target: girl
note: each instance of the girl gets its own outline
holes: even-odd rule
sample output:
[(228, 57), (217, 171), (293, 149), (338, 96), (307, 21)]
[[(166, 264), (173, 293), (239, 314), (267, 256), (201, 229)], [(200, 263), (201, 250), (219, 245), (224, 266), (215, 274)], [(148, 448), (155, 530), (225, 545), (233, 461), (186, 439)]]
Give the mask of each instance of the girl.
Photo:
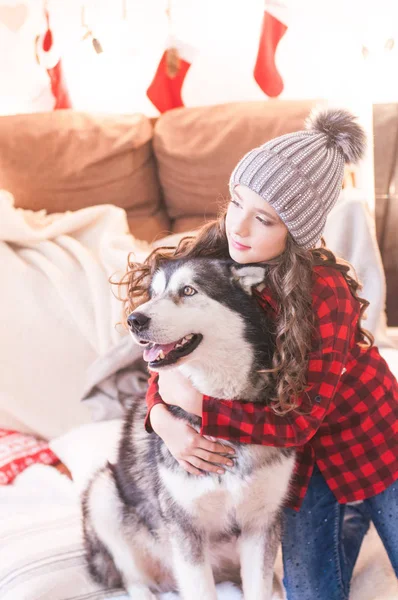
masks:
[[(238, 399), (224, 400), (203, 396), (182, 376), (173, 370), (151, 375), (147, 396), (148, 408), (146, 429), (157, 433), (183, 468), (193, 475), (223, 471), (231, 462), (218, 438), (237, 442), (296, 448), (298, 457), (288, 505), (285, 509), (283, 541), (284, 581), (288, 600), (347, 600), (352, 571), (369, 518), (373, 520), (398, 577), (398, 460), (396, 437), (398, 429), (398, 384), (360, 321), (369, 303), (357, 296), (359, 285), (349, 274), (349, 266), (337, 261), (332, 252), (319, 245), (327, 216), (337, 200), (342, 186), (344, 163), (357, 161), (362, 157), (365, 144), (364, 132), (349, 113), (334, 110), (320, 113), (310, 121), (307, 130), (281, 136), (248, 153), (237, 165), (230, 179), (230, 203), (219, 219), (204, 226), (195, 237), (184, 238), (176, 249), (161, 248), (154, 251), (143, 265), (131, 263), (127, 277), (129, 285), (128, 311), (147, 299), (146, 283), (160, 261), (184, 257), (202, 257), (231, 258), (239, 264), (262, 263), (268, 267), (263, 287), (254, 290), (258, 303), (276, 319), (276, 350), (273, 363), (276, 393), (265, 408)], [(167, 412), (170, 403), (203, 418), (200, 434)], [(363, 501), (358, 509), (359, 526), (351, 519), (352, 536), (343, 535), (343, 522), (346, 504)]]

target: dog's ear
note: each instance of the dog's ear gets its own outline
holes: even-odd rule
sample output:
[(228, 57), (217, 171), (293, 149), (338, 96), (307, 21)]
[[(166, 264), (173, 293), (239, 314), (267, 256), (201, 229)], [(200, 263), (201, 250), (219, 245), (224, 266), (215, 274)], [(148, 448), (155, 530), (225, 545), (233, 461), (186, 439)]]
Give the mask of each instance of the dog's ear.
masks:
[(234, 281), (235, 281), (241, 286), (244, 291), (250, 295), (252, 294), (252, 288), (257, 285), (263, 282), (265, 277), (265, 268), (257, 265), (249, 265), (247, 266), (238, 267), (234, 266), (231, 266), (231, 273)]

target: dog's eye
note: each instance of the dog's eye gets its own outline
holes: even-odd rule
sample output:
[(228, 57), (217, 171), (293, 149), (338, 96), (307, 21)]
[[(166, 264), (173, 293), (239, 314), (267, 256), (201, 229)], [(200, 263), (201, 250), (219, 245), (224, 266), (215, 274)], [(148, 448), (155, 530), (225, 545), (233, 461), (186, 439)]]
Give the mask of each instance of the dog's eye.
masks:
[(182, 290), (182, 295), (185, 296), (192, 296), (196, 294), (197, 292), (193, 287), (189, 286), (184, 286), (184, 287)]

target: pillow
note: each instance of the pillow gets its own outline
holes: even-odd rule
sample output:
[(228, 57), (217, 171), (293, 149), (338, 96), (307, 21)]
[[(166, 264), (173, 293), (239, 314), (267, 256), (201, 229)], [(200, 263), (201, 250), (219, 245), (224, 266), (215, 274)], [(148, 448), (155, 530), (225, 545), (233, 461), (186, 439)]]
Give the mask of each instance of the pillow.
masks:
[(59, 508), (51, 506), (33, 507), (24, 514), (8, 515), (7, 519), (0, 519), (0, 538), (7, 542), (0, 545), (0, 600), (104, 600), (110, 597), (128, 600), (125, 591), (120, 589), (106, 590), (92, 580), (86, 567), (82, 538), (80, 509), (78, 505)]
[(30, 435), (20, 433), (12, 430), (0, 429), (0, 485), (5, 485), (11, 483), (16, 477), (20, 473), (30, 466), (36, 463), (51, 465), (59, 462), (58, 458), (49, 447), (47, 442)]
[[(158, 164), (159, 176), (168, 213), (174, 221), (172, 231), (178, 231), (194, 228), (206, 219), (213, 218), (217, 213), (217, 200), (228, 195), (228, 181), (233, 168), (241, 157), (248, 151), (273, 137), (304, 128), (304, 122), (315, 102), (306, 101), (269, 100), (264, 102), (244, 102), (192, 108), (182, 108), (169, 111), (160, 117), (155, 125), (153, 144)], [(177, 225), (179, 218), (198, 217), (196, 223)]]
[(64, 110), (48, 113), (0, 116), (0, 187), (8, 190), (14, 195), (17, 207), (34, 210), (46, 209), (50, 213), (57, 213), (69, 210), (76, 210), (93, 205), (111, 203), (126, 210), (131, 232), (137, 237), (151, 241), (159, 231), (167, 231), (169, 224), (167, 215), (160, 205), (161, 198), (156, 166), (152, 148), (152, 127), (148, 118), (141, 114), (125, 115), (110, 115), (92, 114), (70, 110)]
[(86, 424), (72, 429), (66, 433), (50, 441), (49, 446), (71, 473), (74, 482), (78, 492), (81, 493), (91, 478), (95, 471), (105, 465), (108, 460), (113, 461), (116, 459), (118, 444), (121, 435), (122, 419), (109, 420)]

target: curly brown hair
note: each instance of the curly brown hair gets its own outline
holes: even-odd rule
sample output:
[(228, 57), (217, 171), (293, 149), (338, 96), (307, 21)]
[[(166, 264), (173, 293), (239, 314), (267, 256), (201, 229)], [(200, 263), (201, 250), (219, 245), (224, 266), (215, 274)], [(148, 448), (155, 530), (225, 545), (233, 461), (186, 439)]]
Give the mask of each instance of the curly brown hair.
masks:
[[(373, 345), (373, 336), (361, 326), (361, 319), (370, 302), (359, 297), (357, 293), (361, 288), (360, 282), (349, 274), (351, 265), (341, 259), (337, 260), (333, 252), (327, 249), (322, 238), (322, 247), (308, 250), (298, 246), (289, 233), (286, 248), (280, 256), (261, 264), (267, 267), (265, 280), (267, 288), (279, 307), (276, 319), (276, 350), (274, 354), (272, 369), (264, 370), (264, 374), (273, 374), (275, 397), (270, 399), (270, 404), (277, 414), (283, 415), (297, 407), (297, 399), (307, 387), (306, 381), (308, 365), (308, 356), (313, 345), (314, 327), (314, 316), (312, 308), (312, 273), (314, 265), (325, 265), (333, 267), (342, 273), (352, 294), (361, 304), (359, 326), (363, 345)], [(149, 283), (156, 269), (165, 261), (208, 257), (216, 259), (230, 259), (225, 226), (226, 207), (223, 207), (218, 218), (204, 225), (193, 235), (183, 237), (177, 246), (164, 246), (154, 249), (142, 264), (135, 262), (133, 255), (129, 254), (127, 270), (121, 281), (116, 283), (126, 291), (125, 298), (121, 297), (124, 303), (124, 319), (136, 308), (149, 299)]]

